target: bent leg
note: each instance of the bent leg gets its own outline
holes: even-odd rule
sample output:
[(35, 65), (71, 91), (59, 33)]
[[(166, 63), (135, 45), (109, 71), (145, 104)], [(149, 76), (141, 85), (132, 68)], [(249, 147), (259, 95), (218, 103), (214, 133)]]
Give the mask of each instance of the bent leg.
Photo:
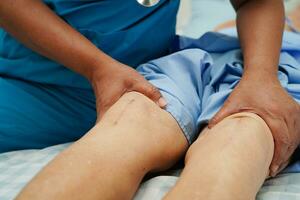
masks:
[(89, 133), (58, 156), (35, 177), (25, 188), (20, 194), (17, 199), (45, 199), (82, 199), (86, 200), (93, 199), (128, 199), (132, 198), (136, 190), (144, 175), (149, 172), (165, 169), (169, 167), (179, 159), (187, 149), (187, 142), (180, 128), (170, 114), (161, 109), (150, 100), (144, 96), (135, 92), (125, 94), (115, 105), (113, 105), (103, 118)]
[(273, 156), (273, 151), (274, 147), (272, 135), (267, 125), (261, 118), (254, 114), (250, 113), (239, 113), (228, 117), (211, 129), (206, 129), (201, 133), (199, 137), (189, 149), (186, 155), (186, 165), (178, 181), (175, 186), (167, 195), (164, 199), (195, 199), (218, 200), (253, 200), (268, 174), (268, 170)]

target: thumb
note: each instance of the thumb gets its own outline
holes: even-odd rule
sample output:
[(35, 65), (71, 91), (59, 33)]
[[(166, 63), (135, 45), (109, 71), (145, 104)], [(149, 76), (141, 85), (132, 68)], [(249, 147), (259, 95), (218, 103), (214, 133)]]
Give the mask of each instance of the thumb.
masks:
[(229, 105), (225, 103), (223, 106), (214, 116), (209, 122), (208, 127), (210, 129), (212, 128), (221, 121), (225, 118), (237, 112), (236, 109)]

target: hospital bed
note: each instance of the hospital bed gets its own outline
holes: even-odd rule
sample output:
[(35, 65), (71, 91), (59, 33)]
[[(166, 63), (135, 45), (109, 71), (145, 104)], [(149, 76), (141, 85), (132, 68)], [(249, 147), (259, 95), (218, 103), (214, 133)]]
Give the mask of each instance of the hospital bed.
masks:
[[(62, 144), (39, 150), (24, 150), (0, 154), (0, 200), (9, 200), (13, 199), (27, 182), (44, 166), (60, 152), (71, 144)], [(211, 30), (217, 25), (227, 20), (233, 19), (235, 15), (233, 10), (227, 0), (183, 0), (179, 16), (177, 33), (191, 37), (198, 37), (206, 31)], [(300, 199), (300, 173), (282, 173), (275, 178), (267, 180), (257, 196), (257, 200), (295, 200)], [(161, 174), (152, 175), (146, 178), (140, 187), (135, 197), (135, 200), (152, 200), (161, 199), (168, 190), (174, 185), (177, 180), (181, 170), (178, 167)], [(300, 0), (286, 0), (286, 6), (287, 12), (296, 5), (300, 4)], [(300, 162), (296, 162), (291, 166), (289, 171), (293, 172), (293, 168), (300, 166)]]

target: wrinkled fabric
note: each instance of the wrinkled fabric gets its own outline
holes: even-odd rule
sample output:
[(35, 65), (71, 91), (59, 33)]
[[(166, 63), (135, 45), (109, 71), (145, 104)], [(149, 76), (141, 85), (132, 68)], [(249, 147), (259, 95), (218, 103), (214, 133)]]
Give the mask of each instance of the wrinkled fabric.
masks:
[[(193, 39), (181, 37), (178, 41), (177, 48), (178, 52), (162, 58), (154, 60), (146, 64), (142, 65), (137, 69), (146, 79), (159, 88), (163, 96), (167, 99), (168, 103), (166, 110), (172, 114), (182, 129), (190, 145), (196, 139), (201, 129), (217, 112), (221, 107), (231, 92), (240, 80), (243, 73), (243, 61), (241, 49), (234, 29), (230, 29), (224, 32), (227, 34), (208, 32), (198, 39)], [(292, 95), (296, 101), (300, 102), (300, 34), (286, 32), (284, 35), (281, 53), (278, 73), (278, 77), (282, 85), (290, 95)]]

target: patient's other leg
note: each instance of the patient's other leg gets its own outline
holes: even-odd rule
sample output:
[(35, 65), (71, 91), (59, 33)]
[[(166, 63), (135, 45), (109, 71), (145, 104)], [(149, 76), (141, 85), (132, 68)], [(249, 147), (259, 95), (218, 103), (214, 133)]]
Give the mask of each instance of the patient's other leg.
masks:
[(58, 156), (35, 177), (20, 194), (17, 199), (28, 199), (33, 200), (37, 199), (50, 200), (70, 199), (74, 200), (81, 199), (87, 200), (92, 199), (121, 199), (123, 200), (132, 198), (137, 188), (143, 177), (147, 172), (160, 170), (168, 168), (182, 156), (187, 148), (187, 142), (180, 128), (170, 114), (161, 109), (150, 100), (139, 93), (132, 92), (125, 95), (108, 111), (99, 124), (96, 125), (89, 133)]
[(274, 144), (270, 130), (264, 121), (256, 115), (251, 113), (239, 113), (226, 118), (213, 128), (204, 130), (193, 145), (189, 149), (186, 155), (186, 165), (181, 176), (173, 189), (167, 195), (164, 199), (187, 199), (191, 200), (195, 199), (216, 200), (254, 200), (257, 192), (263, 183), (268, 174), (269, 166), (272, 160)]

